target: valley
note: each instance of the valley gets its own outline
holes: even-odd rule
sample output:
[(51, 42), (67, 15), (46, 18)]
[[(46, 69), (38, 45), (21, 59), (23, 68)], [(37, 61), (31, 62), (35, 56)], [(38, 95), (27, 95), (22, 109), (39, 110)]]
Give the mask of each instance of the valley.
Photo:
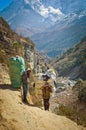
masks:
[(54, 58), (62, 54), (71, 47), (80, 41), (86, 34), (86, 2), (83, 0), (79, 0), (75, 2), (74, 0), (73, 1), (65, 0), (65, 2), (64, 2), (61, 0), (58, 1), (58, 2), (55, 0), (52, 2), (48, 0), (48, 1), (43, 0), (39, 1), (31, 0), (32, 1), (26, 0), (20, 0), (22, 1), (13, 0), (11, 4), (4, 10), (0, 12), (0, 16), (1, 16), (8, 22), (12, 29), (20, 35), (26, 37), (30, 38), (35, 44), (38, 51), (43, 51), (50, 57)]
[[(86, 130), (86, 0), (81, 0), (76, 1), (74, 0), (58, 0), (59, 1), (53, 0), (54, 1), (48, 0), (12, 0), (8, 7), (1, 11), (0, 12), (0, 129), (3, 130), (20, 130), (18, 129), (25, 130), (82, 130)], [(17, 88), (13, 87), (11, 82), (9, 70), (10, 65), (9, 60), (13, 57), (22, 57), (25, 62), (25, 68), (31, 68), (30, 85), (29, 91), (27, 96), (28, 104), (24, 104), (22, 101), (22, 85)], [(42, 75), (45, 75), (48, 69), (50, 69), (53, 76), (49, 79), (49, 83), (53, 86), (53, 91), (50, 98), (50, 107), (49, 111), (45, 111), (43, 101), (41, 88), (44, 83)], [(35, 83), (35, 87), (33, 87), (33, 83)]]

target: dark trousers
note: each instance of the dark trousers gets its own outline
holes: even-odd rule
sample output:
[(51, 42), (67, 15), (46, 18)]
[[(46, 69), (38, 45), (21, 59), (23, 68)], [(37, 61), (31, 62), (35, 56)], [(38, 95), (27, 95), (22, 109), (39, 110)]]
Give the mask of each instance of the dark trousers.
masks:
[(27, 98), (28, 86), (27, 84), (23, 84), (23, 101), (26, 102), (27, 102)]
[(49, 110), (49, 99), (43, 99), (44, 104), (44, 108), (45, 110)]

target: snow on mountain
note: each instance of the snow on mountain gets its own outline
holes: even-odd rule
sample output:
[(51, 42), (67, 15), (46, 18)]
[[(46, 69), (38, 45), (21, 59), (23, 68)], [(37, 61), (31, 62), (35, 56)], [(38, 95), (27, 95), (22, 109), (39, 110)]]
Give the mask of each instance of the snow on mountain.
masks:
[(59, 8), (54, 8), (54, 7), (49, 5), (48, 7), (45, 6), (41, 0), (23, 0), (28, 4), (30, 4), (33, 9), (34, 10), (38, 13), (45, 18), (49, 18), (54, 22), (58, 19), (64, 15)]
[(23, 0), (17, 1), (19, 0), (13, 0), (13, 2), (4, 10), (0, 12), (0, 16), (2, 16), (10, 25), (12, 29), (21, 35), (26, 36), (30, 36), (35, 33), (43, 31), (43, 30), (51, 25), (51, 21), (47, 19), (46, 19), (34, 10), (33, 9), (30, 4)]
[(36, 11), (39, 10), (39, 7), (44, 6), (44, 8), (48, 8), (50, 6), (57, 10), (58, 9), (63, 13), (65, 14), (72, 13), (78, 10), (85, 9), (86, 9), (86, 0), (81, 0), (83, 1), (79, 0), (74, 1), (76, 0), (57, 0), (59, 1), (55, 0), (24, 0), (25, 2), (30, 4)]
[(85, 10), (86, 8), (86, 0), (81, 0), (83, 1), (79, 0), (78, 1), (72, 0), (63, 0), (65, 1), (61, 0), (57, 0), (59, 1), (55, 0), (51, 1), (52, 0), (24, 0), (27, 4), (31, 4), (30, 5), (33, 9), (34, 10), (46, 19), (47, 18), (51, 20), (51, 21), (55, 23), (58, 19), (59, 20), (65, 16), (65, 15), (76, 12), (79, 10)]
[(86, 36), (86, 10), (84, 11), (78, 12), (67, 15), (62, 19), (61, 19), (54, 24), (55, 25), (51, 27), (46, 30), (44, 34), (44, 32), (39, 34), (37, 34), (31, 37), (31, 39), (35, 42), (37, 49), (41, 51), (43, 50), (47, 51), (46, 52), (49, 56), (54, 58), (56, 56), (61, 54), (78, 42), (85, 36)]
[[(0, 12), (0, 16), (1, 16), (10, 24), (11, 28), (19, 34), (24, 36), (26, 37), (30, 37), (35, 43), (39, 49), (39, 50), (43, 49), (44, 50), (46, 49), (47, 54), (51, 56), (51, 52), (53, 55), (53, 57), (62, 53), (65, 48), (67, 49), (69, 47), (77, 42), (86, 35), (86, 11), (86, 0), (62, 0), (13, 0), (13, 2), (7, 8)], [(60, 46), (61, 46), (59, 49), (60, 51), (57, 50), (59, 45)], [(66, 43), (66, 47), (65, 45)]]

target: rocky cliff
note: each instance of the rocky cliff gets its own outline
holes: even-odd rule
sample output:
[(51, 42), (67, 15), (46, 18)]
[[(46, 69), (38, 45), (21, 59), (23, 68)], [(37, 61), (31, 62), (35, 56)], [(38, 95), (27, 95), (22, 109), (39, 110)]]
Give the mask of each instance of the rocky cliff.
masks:
[(10, 57), (18, 55), (23, 57), (25, 59), (26, 63), (26, 67), (30, 66), (33, 71), (34, 69), (35, 74), (36, 73), (40, 72), (38, 71), (42, 72), (42, 68), (44, 67), (44, 68), (46, 67), (45, 64), (44, 60), (37, 52), (35, 48), (35, 46), (33, 42), (28, 38), (23, 38), (25, 37), (20, 36), (12, 30), (5, 20), (1, 17), (0, 18), (0, 64), (3, 64), (8, 66), (9, 59)]

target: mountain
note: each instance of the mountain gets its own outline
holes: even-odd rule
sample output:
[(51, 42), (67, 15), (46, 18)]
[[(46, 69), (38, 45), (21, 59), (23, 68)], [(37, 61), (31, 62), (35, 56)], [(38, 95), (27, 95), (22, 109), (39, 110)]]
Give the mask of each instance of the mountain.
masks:
[(85, 10), (86, 8), (86, 1), (84, 0), (80, 1), (80, 0), (77, 1), (73, 0), (63, 0), (65, 1), (61, 0), (57, 0), (59, 1), (53, 0), (54, 1), (48, 0), (25, 0), (26, 3), (30, 4), (31, 7), (37, 12), (41, 15), (46, 18), (50, 18), (52, 22), (53, 21), (58, 20), (60, 18), (64, 15), (67, 14), (73, 13), (79, 10)]
[(16, 1), (18, 0), (13, 0), (13, 1), (6, 9), (1, 12), (0, 11), (0, 16), (1, 16), (8, 22), (12, 29), (21, 35), (25, 36), (29, 36), (36, 32), (39, 32), (45, 28), (49, 26), (49, 21), (47, 22), (48, 21), (44, 21), (44, 19), (40, 14), (36, 13), (37, 12), (33, 10), (29, 4), (27, 4), (24, 0)]
[(57, 0), (59, 1), (55, 0), (51, 1), (51, 0), (50, 1), (44, 0), (41, 1), (47, 6), (49, 6), (49, 5), (55, 8), (55, 9), (58, 8), (60, 9), (62, 13), (67, 14), (72, 13), (79, 10), (86, 9), (86, 1), (84, 0), (80, 1), (80, 0), (77, 1), (73, 0)]
[(51, 57), (55, 57), (60, 54), (62, 53), (73, 45), (77, 42), (79, 42), (82, 37), (86, 35), (86, 1), (84, 0), (80, 1), (82, 0), (74, 1), (76, 0), (57, 0), (59, 1), (53, 0), (54, 1), (48, 0), (23, 0), (17, 1), (19, 0), (13, 0), (13, 2), (4, 10), (0, 12), (0, 15), (6, 19), (6, 20), (14, 31), (15, 31), (19, 34), (25, 37), (29, 37), (35, 42), (37, 49), (46, 53)]
[(59, 75), (60, 76), (64, 76), (72, 78), (70, 79), (75, 79), (80, 78), (86, 80), (86, 37), (84, 37), (80, 42), (73, 47), (69, 49), (69, 50), (59, 57), (56, 58), (54, 62), (52, 62), (52, 63), (57, 71), (58, 71)]
[[(44, 82), (42, 81), (38, 81), (38, 77), (37, 75), (35, 76), (36, 80), (36, 87), (34, 88), (36, 93), (34, 93), (31, 95), (28, 94), (28, 102), (31, 104), (24, 104), (21, 99), (22, 89), (13, 88), (11, 85), (8, 68), (9, 66), (8, 61), (11, 56), (19, 55), (24, 57), (26, 62), (32, 63), (34, 59), (35, 65), (36, 70), (38, 66), (41, 70), (40, 66), (40, 62), (43, 66), (44, 65), (43, 58), (41, 62), (40, 61), (40, 60), (36, 58), (38, 56), (34, 48), (35, 47), (33, 42), (30, 39), (24, 38), (20, 36), (12, 30), (5, 20), (1, 17), (0, 18), (0, 129), (3, 130), (9, 130), (7, 129), (14, 130), (20, 130), (18, 129), (25, 130), (29, 130), (27, 129), (34, 130), (55, 130), (59, 129), (64, 130), (64, 129), (69, 130), (84, 130), (86, 129), (82, 126), (77, 125), (77, 123), (76, 123), (64, 116), (56, 115), (50, 111), (44, 111), (43, 108), (38, 108), (37, 104), (37, 102), (39, 106), (41, 101), (42, 102), (41, 98), (38, 98), (41, 96), (40, 92), (41, 91), (40, 86), (42, 86)], [(67, 115), (70, 114), (69, 108), (67, 112)], [(38, 91), (37, 92), (39, 86), (40, 91)], [(68, 97), (69, 99), (69, 92), (68, 95), (66, 94)], [(62, 111), (64, 112), (63, 108)], [(83, 41), (84, 43), (84, 38)], [(34, 53), (34, 57), (33, 55)]]
[[(26, 65), (26, 67), (31, 67), (32, 71), (33, 69), (35, 74), (46, 70), (47, 64), (47, 62), (45, 65), (45, 62), (41, 54), (40, 56), (39, 53), (36, 51), (34, 43), (28, 38), (23, 38), (25, 37), (20, 36), (12, 30), (6, 21), (1, 17), (0, 18), (0, 67), (1, 69), (4, 65), (4, 70), (6, 66), (7, 70), (9, 66), (9, 58), (12, 57), (18, 56), (18, 55), (24, 58)], [(1, 73), (0, 78), (4, 77), (3, 76)]]
[(8, 61), (11, 56), (15, 56), (17, 55), (24, 56), (24, 47), (26, 43), (27, 47), (30, 46), (32, 48), (31, 51), (34, 51), (34, 43), (28, 38), (27, 40), (24, 38), (20, 36), (12, 30), (6, 21), (1, 17), (0, 18), (0, 63), (2, 64), (4, 63), (8, 65)]
[(31, 38), (34, 42), (35, 43), (38, 50), (45, 50), (49, 56), (54, 58), (55, 57), (58, 55), (62, 54), (62, 53), (75, 44), (75, 43), (80, 41), (82, 37), (83, 38), (86, 34), (86, 11), (78, 11), (78, 12), (71, 14), (68, 15), (63, 18), (65, 19), (62, 19), (56, 22), (55, 25), (50, 28), (48, 28), (45, 32), (33, 35)]

